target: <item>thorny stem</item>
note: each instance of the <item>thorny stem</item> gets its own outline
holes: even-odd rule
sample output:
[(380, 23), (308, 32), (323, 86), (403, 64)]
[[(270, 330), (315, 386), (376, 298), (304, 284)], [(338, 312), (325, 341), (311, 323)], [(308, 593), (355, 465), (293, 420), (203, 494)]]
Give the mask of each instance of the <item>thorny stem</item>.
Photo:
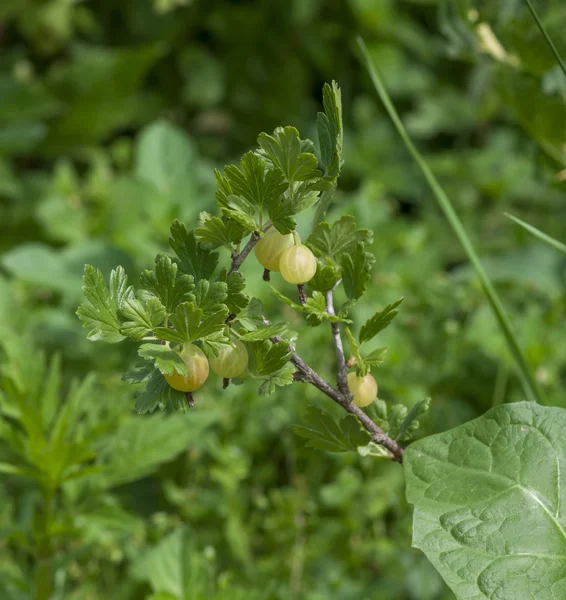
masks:
[[(345, 361), (339, 326), (335, 330), (334, 323), (332, 329), (334, 337), (338, 362), (338, 372), (337, 381), (339, 389), (335, 389), (323, 379), (301, 358), (297, 354), (292, 346), (291, 362), (298, 370), (294, 380), (313, 385), (341, 406), (349, 413), (355, 415), (370, 434), (372, 442), (389, 450), (393, 456), (393, 460), (401, 463), (404, 451), (402, 447), (385, 433), (375, 422), (352, 401), (352, 396), (348, 388)], [(229, 274), (236, 272), (261, 237), (258, 231), (252, 233), (249, 241), (240, 253), (233, 256)], [(327, 296), (327, 313), (334, 314), (332, 291)], [(191, 393), (187, 393), (187, 402), (190, 408), (194, 403)], [(275, 344), (284, 340), (278, 336), (271, 339)], [(270, 222), (264, 227), (264, 231), (270, 226)]]

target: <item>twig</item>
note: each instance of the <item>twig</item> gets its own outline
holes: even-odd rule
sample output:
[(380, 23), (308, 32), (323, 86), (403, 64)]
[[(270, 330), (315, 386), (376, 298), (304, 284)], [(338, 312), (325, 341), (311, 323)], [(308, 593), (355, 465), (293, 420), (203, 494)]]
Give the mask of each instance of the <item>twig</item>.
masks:
[[(299, 371), (299, 375), (295, 376), (295, 380), (313, 385), (341, 406), (348, 412), (356, 416), (360, 421), (366, 430), (371, 434), (373, 442), (386, 448), (393, 454), (394, 459), (401, 464), (404, 451), (402, 447), (394, 440), (387, 435), (376, 423), (351, 400), (351, 393), (347, 396), (335, 389), (317, 374), (297, 353), (293, 351), (290, 361)], [(278, 336), (271, 339), (274, 343), (278, 343), (284, 340)]]
[(229, 275), (237, 271), (260, 239), (260, 232), (254, 231), (246, 245), (239, 254), (233, 255), (232, 260), (231, 266), (229, 270), (228, 275)]
[[(385, 433), (377, 424), (352, 401), (352, 397), (348, 389), (345, 365), (341, 367), (344, 362), (344, 355), (338, 326), (339, 345), (336, 346), (337, 356), (340, 350), (342, 363), (339, 362), (339, 376), (341, 371), (346, 378), (345, 393), (335, 389), (323, 379), (301, 358), (292, 350), (291, 362), (300, 372), (300, 376), (295, 376), (295, 380), (312, 384), (341, 406), (349, 413), (355, 415), (370, 434), (373, 442), (386, 448), (391, 452), (395, 461), (401, 463), (404, 451), (402, 447)], [(233, 256), (229, 274), (236, 272), (259, 240), (261, 235), (257, 232), (253, 232), (247, 244), (239, 254)], [(187, 402), (190, 408), (194, 404), (191, 393), (187, 393)], [(283, 341), (281, 337), (277, 336), (271, 339), (275, 344)], [(332, 310), (334, 310), (332, 302)]]
[[(300, 381), (313, 385), (333, 400), (342, 406), (347, 412), (356, 416), (360, 421), (366, 430), (371, 434), (373, 442), (386, 448), (393, 454), (393, 459), (401, 464), (404, 451), (402, 447), (385, 433), (371, 418), (356, 405), (353, 402), (349, 396), (346, 396), (331, 386), (324, 380), (301, 358), (294, 351), (291, 360), (293, 364), (301, 373)], [(281, 338), (274, 338), (274, 341), (281, 341)]]
[[(352, 397), (348, 387), (347, 374), (347, 369), (341, 336), (340, 325), (336, 322), (331, 322), (331, 328), (335, 345), (338, 368), (337, 375), (337, 386), (340, 392), (347, 397)], [(335, 316), (335, 313), (333, 297), (333, 290), (331, 290), (326, 293), (326, 311), (330, 316)]]

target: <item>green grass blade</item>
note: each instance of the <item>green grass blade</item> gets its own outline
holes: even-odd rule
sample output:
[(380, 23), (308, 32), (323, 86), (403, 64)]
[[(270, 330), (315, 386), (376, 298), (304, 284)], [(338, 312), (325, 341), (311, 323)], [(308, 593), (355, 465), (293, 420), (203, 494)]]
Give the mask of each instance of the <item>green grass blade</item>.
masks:
[(533, 226), (525, 222), (510, 214), (506, 213), (505, 212), (505, 216), (512, 220), (523, 228), (531, 233), (536, 237), (552, 246), (562, 252), (566, 254), (566, 245), (546, 234), (541, 231)]
[(510, 321), (493, 285), (488, 277), (467, 233), (451, 202), (423, 157), (411, 140), (372, 61), (364, 41), (359, 36), (357, 40), (360, 47), (366, 67), (378, 94), (404, 143), (423, 173), (431, 189), (455, 234), (466, 252), (477, 274), (489, 303), (514, 359), (526, 394), (529, 399), (542, 403), (541, 395), (537, 384), (528, 367), (511, 325)]
[(563, 60), (558, 51), (547, 32), (532, 4), (530, 0), (525, 0), (528, 7), (538, 27), (554, 55), (562, 71), (566, 76), (566, 65)]

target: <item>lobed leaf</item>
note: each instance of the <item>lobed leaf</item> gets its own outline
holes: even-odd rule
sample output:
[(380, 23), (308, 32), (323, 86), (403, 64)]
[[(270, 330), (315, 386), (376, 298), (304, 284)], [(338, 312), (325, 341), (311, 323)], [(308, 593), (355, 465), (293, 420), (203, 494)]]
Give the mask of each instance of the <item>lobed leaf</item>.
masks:
[(189, 231), (186, 225), (175, 219), (171, 227), (171, 232), (169, 243), (171, 247), (179, 258), (179, 269), (181, 272), (192, 276), (196, 282), (202, 279), (209, 279), (214, 272), (218, 264), (219, 254), (204, 248), (197, 240), (193, 231)]
[(393, 303), (388, 305), (382, 310), (377, 312), (369, 319), (364, 324), (361, 328), (359, 337), (360, 343), (364, 343), (370, 340), (387, 327), (397, 315), (398, 313), (397, 307), (401, 304), (404, 298), (401, 298)]

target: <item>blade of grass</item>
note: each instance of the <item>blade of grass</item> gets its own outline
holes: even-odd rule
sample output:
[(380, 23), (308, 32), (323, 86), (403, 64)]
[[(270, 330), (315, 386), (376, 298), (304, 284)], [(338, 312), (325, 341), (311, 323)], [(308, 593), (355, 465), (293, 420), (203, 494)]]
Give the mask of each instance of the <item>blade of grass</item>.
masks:
[(558, 51), (547, 32), (532, 4), (530, 0), (525, 0), (528, 7), (538, 27), (550, 48), (554, 55), (559, 65), (565, 76), (566, 76), (566, 65), (563, 60)]
[(441, 209), (445, 215), (452, 229), (465, 251), (477, 274), (494, 315), (505, 338), (512, 356), (516, 363), (526, 396), (531, 400), (542, 403), (541, 395), (537, 384), (529, 369), (511, 325), (509, 318), (484, 268), (464, 227), (451, 202), (423, 157), (411, 140), (392, 102), (381, 78), (373, 64), (367, 48), (363, 40), (359, 36), (357, 40), (363, 56), (365, 65), (373, 84), (400, 136), (423, 173)]
[(531, 233), (536, 237), (552, 246), (562, 252), (566, 254), (566, 245), (555, 239), (549, 236), (533, 226), (527, 223), (508, 213), (505, 213), (505, 216), (512, 220), (523, 228)]

